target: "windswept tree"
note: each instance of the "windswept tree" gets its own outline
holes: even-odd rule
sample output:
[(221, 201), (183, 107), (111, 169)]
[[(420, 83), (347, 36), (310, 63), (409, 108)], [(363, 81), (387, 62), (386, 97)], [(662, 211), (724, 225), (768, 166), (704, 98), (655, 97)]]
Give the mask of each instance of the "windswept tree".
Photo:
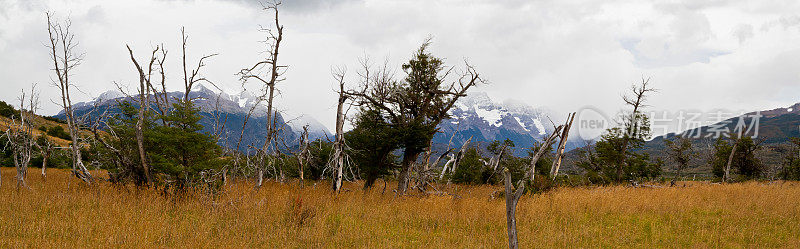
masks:
[[(267, 116), (266, 139), (259, 153), (262, 159), (267, 159), (276, 133), (276, 121), (277, 111), (274, 110), (273, 105), (277, 83), (286, 80), (282, 76), (287, 66), (279, 64), (279, 56), (280, 46), (283, 39), (283, 27), (280, 23), (279, 18), (279, 8), (280, 2), (272, 2), (262, 6), (263, 10), (274, 12), (274, 25), (273, 29), (260, 27), (260, 31), (265, 32), (267, 35), (265, 40), (267, 57), (247, 68), (241, 69), (238, 74), (243, 82), (254, 80), (262, 84), (262, 95), (259, 96), (259, 100), (266, 100), (267, 104)], [(262, 185), (265, 167), (262, 162), (262, 165), (257, 165), (257, 176), (256, 189)]]
[(69, 19), (62, 23), (55, 22), (52, 18), (52, 14), (48, 12), (47, 19), (49, 38), (47, 45), (53, 65), (52, 69), (56, 75), (53, 84), (60, 90), (61, 104), (64, 112), (67, 125), (72, 142), (70, 146), (72, 153), (72, 171), (75, 176), (88, 183), (93, 182), (93, 177), (84, 165), (82, 160), (80, 134), (78, 120), (75, 116), (71, 100), (71, 95), (70, 91), (74, 84), (70, 77), (74, 75), (73, 70), (83, 61), (83, 54), (76, 51), (78, 44), (71, 30), (71, 22)]
[(646, 98), (656, 90), (650, 86), (650, 79), (642, 79), (641, 83), (632, 85), (630, 95), (624, 95), (623, 100), (630, 110), (619, 116), (618, 126), (608, 129), (593, 146), (594, 152), (585, 153), (587, 161), (580, 162), (577, 164), (586, 170), (591, 178), (602, 177), (604, 181), (608, 180), (620, 182), (638, 177), (653, 177), (660, 174), (660, 167), (658, 163), (652, 163), (648, 154), (635, 151), (640, 148), (651, 135), (650, 119), (643, 111), (646, 106)]
[(454, 67), (445, 66), (444, 59), (435, 57), (427, 51), (432, 41), (428, 38), (417, 50), (409, 61), (401, 66), (406, 77), (399, 80), (394, 78), (390, 70), (385, 65), (374, 70), (367, 60), (362, 61), (363, 70), (360, 74), (362, 81), (362, 88), (358, 91), (351, 92), (351, 96), (357, 96), (362, 105), (368, 105), (368, 108), (379, 112), (398, 133), (400, 147), (404, 149), (397, 189), (398, 195), (403, 195), (408, 187), (412, 171), (419, 155), (425, 151), (437, 130), (438, 123), (449, 117), (448, 112), (459, 98), (465, 96), (467, 91), (472, 87), (484, 81), (470, 64), (466, 63), (460, 75), (452, 79)]

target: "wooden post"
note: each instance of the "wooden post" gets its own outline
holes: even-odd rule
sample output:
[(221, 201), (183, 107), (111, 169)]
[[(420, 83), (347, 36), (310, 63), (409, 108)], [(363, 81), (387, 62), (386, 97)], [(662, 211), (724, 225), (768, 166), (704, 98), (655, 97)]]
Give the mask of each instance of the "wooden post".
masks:
[(508, 241), (510, 249), (515, 249), (519, 248), (518, 243), (515, 214), (516, 210), (516, 206), (524, 191), (524, 183), (521, 179), (517, 184), (515, 192), (512, 183), (510, 170), (504, 168), (505, 193), (506, 205), (507, 225)]

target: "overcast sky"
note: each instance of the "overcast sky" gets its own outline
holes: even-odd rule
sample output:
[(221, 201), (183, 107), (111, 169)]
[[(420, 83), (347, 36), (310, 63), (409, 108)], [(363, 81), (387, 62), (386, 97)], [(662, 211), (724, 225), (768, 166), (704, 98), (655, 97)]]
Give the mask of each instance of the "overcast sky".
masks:
[[(478, 0), (419, 1), (327, 0), (296, 1), (285, 0), (281, 16), (286, 31), (280, 58), (289, 68), (280, 87), (279, 108), (292, 116), (303, 114), (313, 116), (331, 129), (335, 121), (336, 96), (330, 70), (332, 66), (345, 65), (353, 77), (359, 56), (366, 55), (381, 61), (386, 58), (397, 68), (429, 34), (435, 37), (431, 51), (455, 66), (467, 58), (491, 84), (478, 87), (496, 100), (511, 98), (562, 113), (590, 105), (611, 113), (623, 106), (620, 96), (629, 85), (649, 76), (660, 91), (650, 99), (650, 108), (660, 110), (759, 110), (790, 106), (800, 99), (800, 1), (653, 1), (510, 1)], [(262, 57), (264, 35), (258, 31), (259, 25), (270, 26), (272, 15), (259, 8), (256, 1), (235, 0), (159, 1), (155, 0), (127, 1), (92, 0), (74, 1), (0, 0), (0, 99), (14, 102), (20, 90), (37, 81), (42, 88), (43, 113), (54, 114), (60, 109), (54, 102), (57, 92), (50, 84), (52, 72), (45, 43), (47, 39), (45, 11), (53, 11), (58, 18), (70, 17), (86, 61), (75, 71), (74, 81), (83, 92), (73, 96), (73, 101), (84, 101), (114, 88), (113, 81), (133, 87), (138, 79), (124, 46), (129, 43), (142, 61), (156, 44), (164, 44), (172, 56), (167, 58), (169, 87), (177, 91), (182, 85), (179, 71), (180, 27), (185, 26), (188, 34), (190, 62), (203, 54), (218, 53), (205, 67), (205, 76), (233, 95), (243, 89), (234, 74), (240, 69), (251, 65)]]

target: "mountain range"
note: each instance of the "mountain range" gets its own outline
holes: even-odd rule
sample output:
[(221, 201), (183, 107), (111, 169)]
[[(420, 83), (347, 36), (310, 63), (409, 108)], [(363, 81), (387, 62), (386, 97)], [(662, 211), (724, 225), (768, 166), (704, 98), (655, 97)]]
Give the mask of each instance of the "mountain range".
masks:
[[(525, 149), (533, 146), (535, 142), (540, 141), (555, 129), (550, 119), (550, 112), (546, 108), (529, 106), (521, 101), (508, 99), (502, 102), (493, 101), (485, 92), (475, 92), (460, 98), (449, 112), (450, 118), (442, 121), (439, 126), (440, 132), (435, 135), (433, 141), (436, 147), (446, 147), (447, 143), (452, 143), (451, 147), (458, 147), (471, 138), (473, 142), (485, 147), (489, 143), (496, 140), (502, 141), (506, 139), (513, 141), (516, 147), (515, 154), (522, 155), (527, 153)], [(567, 144), (567, 151), (582, 145), (582, 141), (574, 137)]]
[[(449, 112), (450, 118), (442, 121), (439, 126), (439, 132), (433, 137), (434, 151), (444, 151), (449, 143), (452, 148), (459, 147), (470, 138), (473, 143), (485, 148), (491, 141), (508, 139), (514, 142), (517, 148), (528, 148), (547, 134), (553, 131), (553, 126), (548, 117), (548, 110), (534, 107), (515, 100), (507, 100), (503, 102), (495, 102), (485, 92), (474, 92), (460, 99)], [(255, 146), (263, 145), (266, 123), (266, 108), (263, 102), (258, 101), (258, 97), (250, 92), (244, 91), (238, 94), (230, 94), (201, 85), (196, 85), (189, 94), (200, 108), (205, 132), (212, 132), (215, 123), (225, 123), (221, 143), (225, 146), (235, 148), (242, 131), (242, 126), (248, 113), (252, 109), (252, 113), (244, 129), (240, 150), (250, 145)], [(303, 115), (293, 118), (286, 118), (278, 113), (275, 122), (280, 131), (278, 136), (284, 138), (288, 144), (295, 143), (303, 126), (309, 125), (309, 139), (334, 139), (327, 128), (311, 116)], [(131, 97), (116, 91), (109, 91), (99, 95), (95, 100), (75, 104), (76, 115), (88, 114), (96, 105), (100, 109), (114, 111), (118, 102)], [(567, 144), (567, 150), (580, 146), (583, 142), (575, 139)], [(168, 92), (169, 98), (182, 98), (183, 92)], [(527, 152), (523, 149), (519, 149), (514, 152), (521, 155)], [(63, 118), (63, 112), (54, 117)], [(214, 115), (215, 111), (219, 111), (218, 115)]]
[[(203, 132), (212, 133), (215, 123), (224, 124), (221, 135), (221, 145), (231, 148), (236, 148), (238, 143), (240, 150), (245, 151), (250, 146), (259, 148), (263, 146), (266, 135), (267, 117), (267, 108), (257, 96), (246, 91), (233, 95), (217, 90), (213, 90), (203, 85), (195, 85), (189, 95), (200, 109), (200, 114), (204, 118), (199, 122), (204, 126)], [(303, 126), (309, 124), (309, 139), (316, 139), (331, 135), (326, 128), (313, 118), (302, 116), (289, 122), (278, 112), (274, 121), (277, 128), (276, 137), (282, 138), (288, 145), (296, 143)], [(132, 98), (118, 91), (107, 91), (91, 101), (78, 103), (73, 106), (77, 116), (88, 114), (96, 115), (105, 111), (112, 113), (118, 112), (117, 103)], [(169, 99), (183, 98), (184, 92), (167, 92)], [(54, 117), (64, 119), (63, 111)], [(98, 111), (92, 111), (97, 106)], [(247, 113), (251, 113), (249, 119)], [(241, 136), (241, 143), (238, 141)]]
[[(450, 118), (442, 121), (439, 126), (439, 131), (433, 138), (434, 151), (440, 153), (449, 148), (457, 148), (470, 139), (472, 143), (484, 148), (492, 141), (510, 139), (516, 146), (514, 153), (518, 156), (525, 155), (529, 147), (554, 130), (553, 123), (549, 120), (551, 116), (546, 108), (534, 107), (515, 100), (495, 102), (484, 92), (473, 92), (460, 99), (449, 112)], [(244, 129), (240, 150), (245, 150), (250, 146), (263, 147), (266, 123), (266, 106), (258, 101), (258, 97), (247, 91), (232, 95), (199, 84), (191, 91), (190, 96), (200, 108), (205, 132), (212, 132), (214, 122), (225, 123), (221, 144), (230, 148), (235, 148), (242, 131), (242, 126), (249, 111), (253, 111)], [(789, 107), (747, 113), (741, 116), (762, 115), (759, 119), (759, 135), (756, 140), (765, 148), (758, 153), (765, 164), (772, 165), (780, 164), (782, 159), (781, 153), (787, 151), (790, 137), (800, 137), (800, 102)], [(278, 113), (275, 122), (279, 128), (278, 135), (288, 144), (296, 143), (303, 126), (308, 126), (310, 140), (334, 138), (327, 128), (311, 116), (302, 115), (288, 120)], [(112, 112), (117, 111), (116, 103), (129, 97), (117, 91), (108, 91), (91, 101), (75, 104), (76, 115), (88, 114), (95, 106), (101, 110), (90, 113), (96, 114), (107, 110)], [(700, 137), (692, 139), (697, 155), (692, 161), (687, 172), (704, 175), (710, 174), (711, 170), (707, 163), (715, 138)], [(567, 152), (563, 167), (564, 171), (581, 171), (574, 165), (580, 158), (575, 149), (589, 144), (574, 134), (567, 143)], [(671, 133), (655, 137), (644, 144), (640, 151), (648, 153), (654, 158), (666, 159), (664, 139), (673, 139), (676, 134)], [(725, 128), (732, 131), (740, 117), (735, 117), (698, 128), (701, 134), (710, 134), (714, 129)], [(169, 98), (180, 98), (184, 94), (180, 92), (169, 92)], [(668, 159), (665, 171), (670, 171), (674, 165)], [(63, 112), (54, 117), (63, 118)], [(218, 108), (218, 115), (213, 115)], [(746, 119), (748, 123), (753, 120)]]

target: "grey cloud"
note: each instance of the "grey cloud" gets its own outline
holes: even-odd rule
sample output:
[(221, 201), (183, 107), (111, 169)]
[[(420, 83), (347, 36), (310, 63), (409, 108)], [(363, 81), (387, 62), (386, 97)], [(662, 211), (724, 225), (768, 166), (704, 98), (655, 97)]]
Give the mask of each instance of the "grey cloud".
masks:
[[(287, 11), (301, 13), (311, 13), (323, 10), (329, 10), (338, 6), (352, 3), (363, 2), (363, 0), (284, 0), (279, 2), (281, 2), (281, 6)], [(264, 3), (272, 2), (269, 0), (224, 0), (252, 6), (259, 7)], [(189, 1), (187, 0), (177, 0), (180, 1)]]

